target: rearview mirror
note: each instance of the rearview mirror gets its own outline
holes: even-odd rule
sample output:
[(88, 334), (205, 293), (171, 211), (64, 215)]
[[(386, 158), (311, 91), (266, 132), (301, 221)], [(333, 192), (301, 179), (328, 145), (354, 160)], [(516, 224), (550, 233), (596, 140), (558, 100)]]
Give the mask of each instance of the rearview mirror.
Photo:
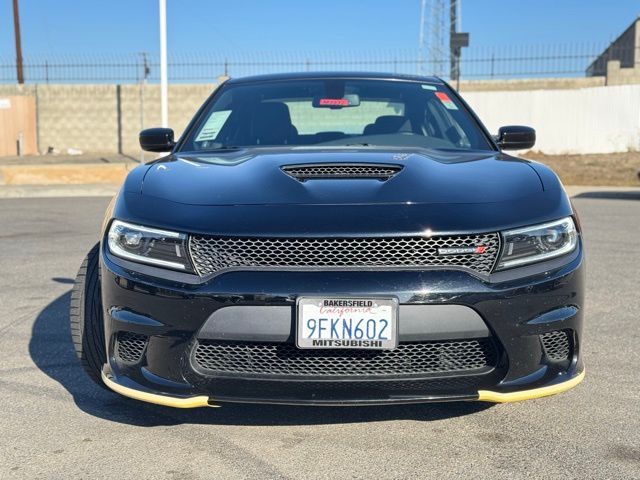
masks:
[(315, 108), (326, 108), (337, 109), (345, 107), (355, 107), (360, 105), (360, 98), (358, 94), (345, 94), (342, 98), (325, 98), (318, 96), (314, 97), (311, 105)]
[(499, 129), (497, 140), (498, 146), (503, 150), (523, 150), (532, 148), (534, 146), (536, 139), (536, 134), (533, 128), (525, 126), (504, 126)]
[(168, 128), (149, 128), (151, 129), (146, 129), (140, 132), (139, 137), (140, 146), (143, 150), (153, 152), (164, 152), (171, 151), (175, 145), (173, 129)]

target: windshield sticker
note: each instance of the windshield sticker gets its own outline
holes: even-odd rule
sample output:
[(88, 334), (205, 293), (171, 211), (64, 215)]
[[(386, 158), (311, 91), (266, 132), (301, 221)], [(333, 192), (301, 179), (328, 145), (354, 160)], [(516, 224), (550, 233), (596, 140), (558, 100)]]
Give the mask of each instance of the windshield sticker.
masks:
[(430, 90), (434, 91), (437, 90), (437, 87), (432, 85), (425, 84), (421, 84), (421, 87), (426, 90)]
[(220, 111), (214, 112), (210, 115), (205, 124), (197, 136), (195, 140), (197, 142), (213, 140), (215, 139), (227, 120), (231, 113), (231, 110)]
[(458, 108), (446, 93), (442, 92), (435, 92), (436, 97), (440, 100), (445, 107), (446, 108), (450, 110), (457, 110)]
[(349, 100), (345, 98), (338, 99), (326, 98), (321, 98), (319, 101), (319, 105), (322, 106), (349, 106)]

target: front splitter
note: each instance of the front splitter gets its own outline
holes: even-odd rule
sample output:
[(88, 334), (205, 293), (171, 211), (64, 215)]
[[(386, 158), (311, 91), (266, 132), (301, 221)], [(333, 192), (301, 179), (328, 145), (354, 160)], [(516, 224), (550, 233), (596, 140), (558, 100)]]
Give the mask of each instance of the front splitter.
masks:
[[(456, 401), (467, 401), (471, 400), (496, 403), (507, 403), (539, 398), (564, 392), (576, 386), (584, 379), (585, 371), (583, 371), (571, 379), (553, 385), (526, 390), (504, 393), (486, 390), (479, 390), (477, 396), (443, 397), (401, 397), (386, 401), (345, 401), (299, 402), (283, 400), (279, 401), (272, 400), (265, 402), (248, 399), (225, 399), (225, 401), (233, 403), (265, 403), (295, 405), (340, 406), (353, 406), (433, 402)], [(214, 398), (205, 395), (182, 397), (164, 395), (127, 387), (116, 382), (111, 374), (102, 370), (102, 381), (112, 390), (124, 396), (149, 403), (176, 408), (220, 407)]]

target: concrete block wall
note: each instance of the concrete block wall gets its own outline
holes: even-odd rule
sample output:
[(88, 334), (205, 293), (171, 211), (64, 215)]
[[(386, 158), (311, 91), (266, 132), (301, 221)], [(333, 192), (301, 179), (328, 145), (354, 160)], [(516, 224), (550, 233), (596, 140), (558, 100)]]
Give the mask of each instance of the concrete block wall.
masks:
[[(536, 79), (528, 80), (479, 82), (474, 85), (463, 83), (461, 90), (463, 95), (494, 134), (500, 125), (517, 124), (531, 125), (539, 131), (536, 150), (550, 154), (574, 153), (579, 154), (621, 152), (640, 149), (640, 84), (617, 86), (601, 86), (601, 79), (592, 77), (577, 79)], [(69, 148), (76, 148), (91, 153), (108, 153), (121, 152), (139, 158), (138, 134), (141, 129), (160, 125), (159, 85), (118, 85), (0, 85), (0, 95), (35, 95), (37, 100), (38, 148), (44, 154), (50, 146), (62, 152)], [(196, 111), (215, 88), (215, 84), (187, 85), (176, 84), (169, 87), (169, 122), (178, 138)]]
[(601, 86), (605, 86), (607, 82), (605, 77), (599, 77), (583, 77), (549, 78), (514, 79), (506, 80), (502, 79), (492, 80), (473, 80), (461, 81), (459, 90), (462, 92), (475, 91), (512, 91), (533, 90), (566, 89), (572, 89)]
[[(46, 153), (49, 146), (63, 153), (71, 147), (86, 152), (119, 152), (136, 156), (140, 153), (138, 135), (141, 129), (160, 125), (160, 85), (146, 85), (130, 84), (124, 85), (104, 84), (92, 85), (80, 84), (66, 85), (0, 85), (0, 96), (27, 95), (36, 97), (37, 115), (38, 147), (40, 153)], [(193, 115), (215, 88), (215, 84), (181, 85), (169, 85), (169, 126), (174, 129), (178, 139)]]
[(640, 83), (640, 63), (634, 68), (621, 68), (621, 62), (618, 60), (612, 60), (607, 63), (607, 85), (623, 85), (635, 83)]
[[(160, 85), (122, 85), (120, 89), (121, 127), (121, 147), (123, 152), (129, 154), (137, 154), (140, 150), (138, 140), (138, 135), (141, 129), (160, 126)], [(169, 126), (174, 129), (177, 140), (195, 113), (216, 87), (215, 84), (182, 85), (177, 84), (169, 86)]]
[(85, 151), (117, 151), (118, 127), (118, 120), (116, 104), (116, 85), (39, 85), (37, 92), (38, 146), (41, 152), (46, 152), (48, 147), (53, 147), (59, 150), (70, 148), (76, 148)]
[(37, 87), (36, 85), (29, 84), (25, 85), (9, 84), (0, 84), (0, 97), (5, 96), (31, 95), (35, 95)]

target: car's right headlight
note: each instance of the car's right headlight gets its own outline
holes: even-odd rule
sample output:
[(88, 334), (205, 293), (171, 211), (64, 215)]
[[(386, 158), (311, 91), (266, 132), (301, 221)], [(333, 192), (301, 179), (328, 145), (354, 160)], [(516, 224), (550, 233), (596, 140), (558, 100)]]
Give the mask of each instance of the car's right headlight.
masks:
[(502, 232), (503, 245), (501, 255), (496, 270), (500, 270), (542, 261), (570, 253), (576, 248), (578, 240), (578, 233), (572, 218), (568, 217), (556, 221)]
[(163, 230), (132, 224), (118, 220), (113, 220), (108, 233), (108, 245), (110, 253), (118, 257), (141, 263), (188, 272), (194, 272), (189, 258), (187, 245), (188, 239), (186, 234)]

